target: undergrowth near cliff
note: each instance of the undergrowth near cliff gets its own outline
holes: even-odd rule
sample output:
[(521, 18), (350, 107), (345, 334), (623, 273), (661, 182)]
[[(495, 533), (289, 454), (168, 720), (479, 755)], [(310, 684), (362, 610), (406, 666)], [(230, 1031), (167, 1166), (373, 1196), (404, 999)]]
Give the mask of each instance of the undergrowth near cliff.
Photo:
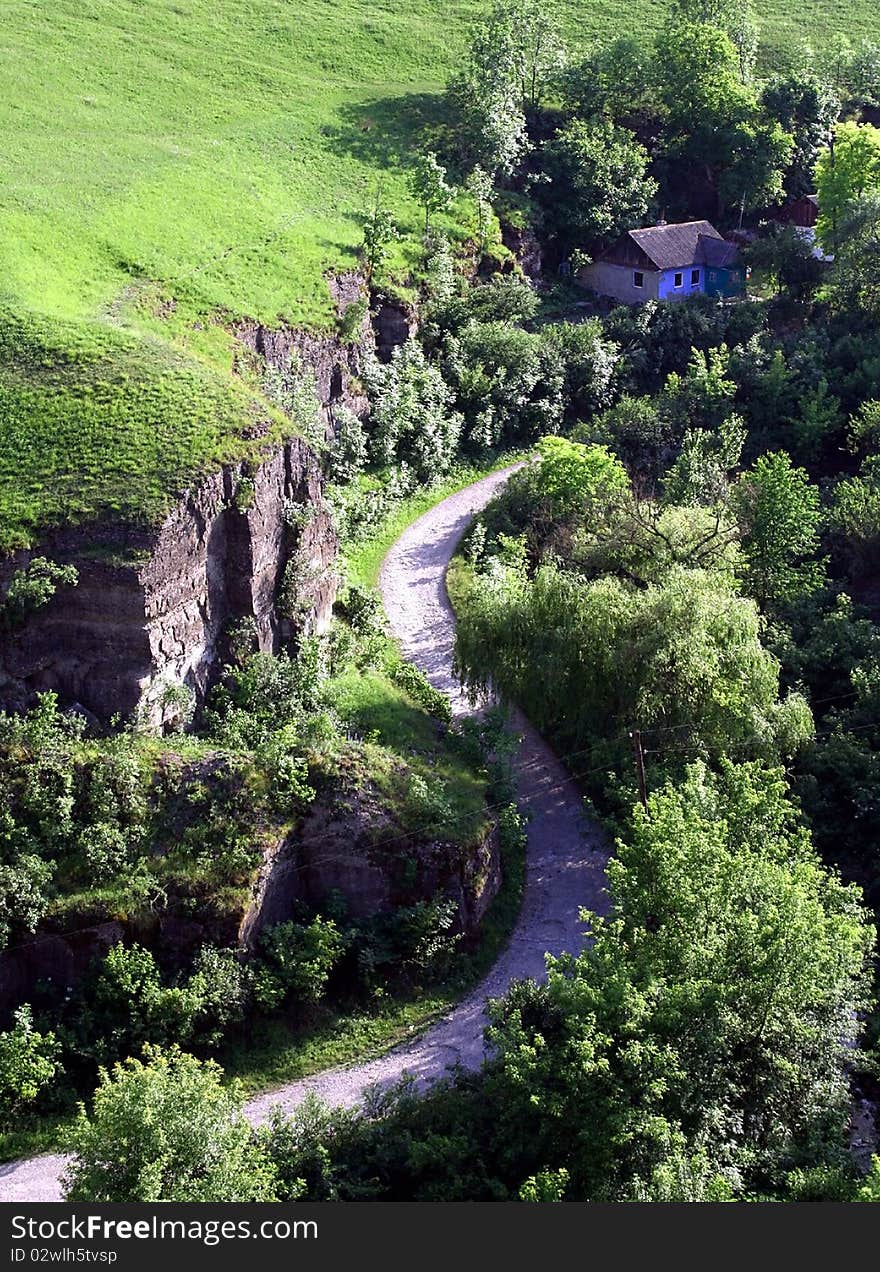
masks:
[[(470, 853), (478, 863), (492, 826), (485, 805), (494, 780), (480, 736), (446, 732), (447, 703), (401, 661), (372, 602), (356, 591), (345, 596), (329, 639), (305, 642), (296, 658), (239, 652), (193, 733), (160, 738), (143, 732), (138, 718), (112, 737), (90, 737), (81, 718), (62, 714), (49, 694), (25, 717), (0, 716), (0, 790), (4, 799), (0, 924), (7, 987), (1, 1028), (27, 1000), (37, 1033), (57, 1061), (54, 1079), (36, 1101), (20, 1106), (14, 1093), (0, 1090), (0, 1153), (12, 1154), (53, 1144), (77, 1097), (92, 1089), (97, 1065), (137, 1051), (144, 1042), (183, 1041), (198, 1054), (219, 1054), (254, 1087), (379, 1049), (427, 1022), (473, 980), (510, 929), (521, 885), (522, 845), (514, 826), (503, 842), (505, 886), (490, 908), (478, 942), (455, 927), (457, 872)], [(284, 922), (261, 924), (245, 939), (259, 868), (287, 842), (311, 882)], [(389, 890), (390, 905), (362, 913), (357, 904), (357, 880), (364, 872)], [(331, 872), (337, 842), (349, 856), (350, 886)], [(78, 947), (78, 971), (56, 967), (60, 942), (64, 963)]]

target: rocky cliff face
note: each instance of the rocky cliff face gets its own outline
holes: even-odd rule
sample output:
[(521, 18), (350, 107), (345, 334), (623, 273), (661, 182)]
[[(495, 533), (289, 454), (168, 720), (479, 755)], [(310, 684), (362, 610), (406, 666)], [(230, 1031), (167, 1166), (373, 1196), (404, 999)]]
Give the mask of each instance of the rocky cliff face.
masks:
[(398, 302), (383, 300), (370, 309), (370, 298), (360, 274), (353, 272), (329, 277), (328, 285), (335, 304), (340, 328), (338, 332), (315, 333), (287, 327), (271, 327), (250, 321), (236, 326), (236, 335), (244, 346), (284, 378), (306, 369), (313, 374), (328, 437), (332, 435), (335, 415), (339, 408), (345, 408), (362, 418), (369, 413), (369, 403), (360, 380), (367, 357), (374, 355), (383, 361), (389, 360), (394, 349), (408, 339), (417, 330), (414, 315)]
[(490, 829), (478, 842), (464, 846), (406, 835), (390, 817), (379, 794), (369, 783), (349, 786), (340, 777), (331, 797), (318, 800), (297, 830), (273, 845), (266, 855), (254, 887), (252, 902), (242, 921), (238, 941), (246, 948), (253, 947), (264, 928), (292, 918), (297, 901), (319, 908), (331, 893), (345, 897), (351, 918), (364, 919), (425, 900), (449, 900), (455, 903), (455, 929), (473, 937), (501, 883), (501, 863), (497, 829)]
[(361, 417), (368, 412), (369, 404), (359, 380), (366, 357), (377, 349), (366, 292), (360, 274), (350, 273), (328, 278), (328, 284), (335, 303), (342, 332), (311, 332), (289, 327), (270, 327), (256, 322), (243, 322), (234, 329), (243, 345), (283, 377), (295, 374), (302, 368), (312, 373), (328, 436), (332, 434), (334, 411), (343, 406)]
[[(230, 464), (186, 492), (158, 531), (148, 532), (114, 524), (64, 530), (46, 537), (35, 553), (20, 553), (0, 563), (0, 587), (35, 554), (77, 566), (78, 587), (62, 589), (24, 628), (0, 642), (0, 708), (19, 710), (31, 705), (38, 691), (55, 690), (64, 704), (77, 704), (102, 721), (140, 709), (156, 727), (169, 723), (185, 706), (176, 690), (184, 686), (200, 699), (223, 657), (227, 630), (238, 620), (250, 620), (261, 651), (274, 651), (300, 634), (318, 632), (328, 625), (336, 588), (333, 564), (338, 547), (323, 495), (319, 460), (304, 441), (295, 439), (272, 453), (252, 471)], [(319, 333), (242, 322), (235, 330), (244, 347), (285, 378), (304, 370), (312, 372), (328, 435), (334, 428), (334, 412), (343, 406), (363, 417), (369, 406), (359, 379), (367, 355), (386, 357), (412, 332), (412, 318), (389, 301), (371, 315), (362, 277), (351, 272), (327, 279), (339, 315), (339, 332)]]
[(544, 264), (541, 245), (532, 227), (514, 227), (506, 224), (502, 229), (502, 242), (512, 252), (526, 277), (534, 282), (541, 282)]
[[(0, 704), (16, 710), (28, 706), (38, 691), (55, 690), (66, 704), (76, 703), (102, 720), (141, 709), (155, 727), (166, 723), (181, 711), (180, 685), (201, 698), (222, 657), (229, 625), (248, 619), (261, 650), (277, 650), (284, 639), (321, 630), (328, 625), (336, 588), (336, 539), (322, 495), (322, 481), (317, 458), (304, 441), (297, 438), (276, 449), (253, 471), (229, 464), (189, 490), (155, 533), (131, 531), (117, 526), (65, 531), (46, 540), (38, 551), (57, 561), (76, 565), (79, 585), (63, 589), (21, 629), (0, 646)], [(0, 583), (28, 559), (21, 552), (0, 567)], [(287, 618), (279, 605), (284, 578), (287, 608)]]

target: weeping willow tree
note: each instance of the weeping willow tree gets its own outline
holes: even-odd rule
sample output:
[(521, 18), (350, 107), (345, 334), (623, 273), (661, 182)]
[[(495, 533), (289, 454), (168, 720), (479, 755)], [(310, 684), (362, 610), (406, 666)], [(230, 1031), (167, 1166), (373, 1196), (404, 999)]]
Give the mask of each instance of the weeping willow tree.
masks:
[(548, 732), (572, 759), (575, 773), (603, 766), (621, 773), (630, 762), (629, 730), (636, 727), (650, 736), (656, 764), (671, 766), (697, 754), (713, 761), (728, 753), (772, 759), (792, 754), (813, 732), (809, 708), (798, 694), (779, 700), (779, 663), (761, 644), (756, 603), (737, 594), (730, 578), (698, 569), (672, 568), (663, 582), (638, 588), (613, 576), (588, 580), (553, 563), (540, 566), (531, 578), (523, 566), (494, 562), (471, 589), (459, 617), (456, 659), (462, 682), (476, 693), (493, 687), (520, 705), (536, 726)]

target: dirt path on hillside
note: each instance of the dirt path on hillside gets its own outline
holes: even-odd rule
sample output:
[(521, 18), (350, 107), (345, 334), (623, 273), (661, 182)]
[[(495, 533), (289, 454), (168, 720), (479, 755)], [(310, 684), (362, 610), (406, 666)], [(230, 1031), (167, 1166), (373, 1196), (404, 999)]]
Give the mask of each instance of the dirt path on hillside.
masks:
[[(585, 819), (579, 791), (551, 749), (521, 716), (514, 722), (524, 738), (515, 762), (518, 797), (529, 816), (526, 884), (521, 913), (508, 945), (478, 987), (418, 1037), (369, 1062), (323, 1072), (255, 1097), (246, 1104), (246, 1115), (255, 1126), (265, 1121), (274, 1106), (290, 1112), (312, 1091), (331, 1103), (354, 1105), (369, 1085), (392, 1083), (408, 1072), (424, 1083), (443, 1075), (450, 1065), (477, 1068), (482, 1057), (486, 998), (501, 996), (514, 978), (543, 978), (545, 954), (580, 950), (584, 933), (578, 917), (581, 906), (603, 912), (606, 856), (599, 830)], [(454, 622), (445, 587), (445, 571), (456, 546), (472, 518), (507, 480), (512, 468), (491, 475), (441, 502), (409, 527), (391, 549), (381, 570), (380, 586), (389, 622), (406, 656), (424, 671), (433, 684), (450, 695), (456, 715), (471, 710), (452, 673)], [(0, 1166), (0, 1200), (60, 1200), (64, 1156), (49, 1155)]]

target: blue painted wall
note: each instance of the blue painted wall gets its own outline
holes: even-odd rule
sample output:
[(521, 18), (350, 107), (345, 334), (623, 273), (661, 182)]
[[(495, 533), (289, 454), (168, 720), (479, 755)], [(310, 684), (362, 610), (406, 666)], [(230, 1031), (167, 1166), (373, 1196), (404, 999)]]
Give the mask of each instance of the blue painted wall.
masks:
[[(680, 270), (667, 270), (661, 272), (659, 280), (659, 298), (666, 300), (673, 300), (700, 293), (705, 290), (705, 267), (693, 265)], [(675, 287), (675, 279), (677, 273), (681, 276), (681, 286)], [(697, 282), (693, 285), (691, 279), (694, 272), (697, 276)]]

